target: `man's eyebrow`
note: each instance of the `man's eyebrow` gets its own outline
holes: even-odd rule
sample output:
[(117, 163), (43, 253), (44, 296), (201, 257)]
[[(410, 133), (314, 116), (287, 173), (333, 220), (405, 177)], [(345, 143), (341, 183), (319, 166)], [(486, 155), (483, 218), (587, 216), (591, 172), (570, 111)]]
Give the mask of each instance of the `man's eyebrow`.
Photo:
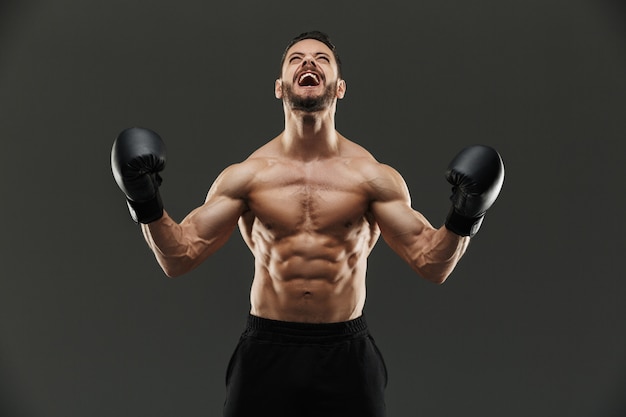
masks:
[[(305, 55), (305, 53), (296, 51), (295, 51), (293, 52), (292, 52), (288, 55), (289, 57), (296, 56), (300, 56)], [(325, 52), (317, 52), (316, 51), (315, 56), (319, 56), (321, 55), (325, 56), (329, 56), (331, 55)]]

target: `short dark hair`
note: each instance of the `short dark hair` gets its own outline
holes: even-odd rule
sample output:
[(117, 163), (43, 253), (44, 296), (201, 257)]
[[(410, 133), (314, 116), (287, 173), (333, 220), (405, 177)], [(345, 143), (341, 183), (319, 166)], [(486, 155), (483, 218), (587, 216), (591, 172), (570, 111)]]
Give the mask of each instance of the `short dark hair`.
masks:
[(333, 53), (335, 60), (337, 64), (339, 77), (342, 78), (342, 66), (340, 58), (336, 50), (335, 46), (332, 42), (330, 38), (326, 33), (319, 31), (308, 31), (301, 34), (295, 37), (289, 42), (284, 50), (281, 60), (280, 66), (280, 70), (279, 75), (282, 74), (282, 67), (285, 61), (288, 50), (296, 43), (306, 39), (313, 39), (321, 42), (325, 44)]

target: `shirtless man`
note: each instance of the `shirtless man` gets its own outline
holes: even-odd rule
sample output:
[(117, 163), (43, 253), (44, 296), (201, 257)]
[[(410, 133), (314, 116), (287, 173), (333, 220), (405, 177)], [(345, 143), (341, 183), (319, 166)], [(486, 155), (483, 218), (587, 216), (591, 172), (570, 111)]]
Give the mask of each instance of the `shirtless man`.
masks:
[(336, 104), (346, 94), (346, 83), (341, 77), (341, 62), (330, 39), (321, 32), (307, 32), (293, 39), (284, 51), (280, 76), (275, 83), (275, 96), (283, 101), (285, 130), (240, 163), (227, 167), (214, 182), (203, 204), (177, 223), (164, 210), (158, 189), (165, 160), (164, 144), (157, 134), (147, 129), (133, 128), (123, 131), (113, 144), (112, 163), (114, 176), (125, 194), (132, 217), (140, 224), (147, 243), (167, 276), (180, 276), (197, 267), (227, 241), (237, 226), (255, 258), (248, 322), (227, 369), (227, 397), (223, 411), (226, 417), (270, 416), (379, 417), (385, 415), (384, 391), (387, 381), (386, 367), (363, 318), (367, 257), (381, 234), (388, 245), (422, 277), (439, 285), (445, 281), (467, 248), (471, 236), (478, 231), (486, 210), (493, 204), (501, 188), (504, 172), (500, 155), (489, 147), (475, 146), (464, 149), (452, 161), (445, 176), (453, 186), (452, 207), (444, 226), (435, 229), (420, 213), (412, 209), (406, 184), (397, 171), (376, 161), (368, 151), (341, 135), (335, 128)]

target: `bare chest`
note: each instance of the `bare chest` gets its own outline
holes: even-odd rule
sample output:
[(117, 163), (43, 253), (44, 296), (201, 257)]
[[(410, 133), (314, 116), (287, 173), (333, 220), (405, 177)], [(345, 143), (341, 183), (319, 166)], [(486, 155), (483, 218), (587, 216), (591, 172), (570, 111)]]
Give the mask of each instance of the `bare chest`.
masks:
[(277, 233), (295, 233), (305, 231), (312, 231), (322, 233), (350, 229), (362, 223), (368, 209), (369, 199), (362, 179), (358, 173), (341, 163), (315, 164), (308, 166), (281, 165), (259, 174), (250, 193), (248, 205), (256, 218), (264, 227)]

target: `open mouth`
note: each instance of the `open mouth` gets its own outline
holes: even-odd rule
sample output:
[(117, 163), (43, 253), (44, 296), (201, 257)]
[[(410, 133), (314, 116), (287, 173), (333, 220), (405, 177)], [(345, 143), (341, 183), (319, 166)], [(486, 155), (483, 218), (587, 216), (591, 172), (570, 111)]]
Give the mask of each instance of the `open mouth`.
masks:
[(320, 80), (317, 74), (310, 72), (306, 72), (302, 74), (301, 74), (298, 79), (298, 85), (301, 86), (305, 87), (312, 86), (317, 86), (320, 84)]

